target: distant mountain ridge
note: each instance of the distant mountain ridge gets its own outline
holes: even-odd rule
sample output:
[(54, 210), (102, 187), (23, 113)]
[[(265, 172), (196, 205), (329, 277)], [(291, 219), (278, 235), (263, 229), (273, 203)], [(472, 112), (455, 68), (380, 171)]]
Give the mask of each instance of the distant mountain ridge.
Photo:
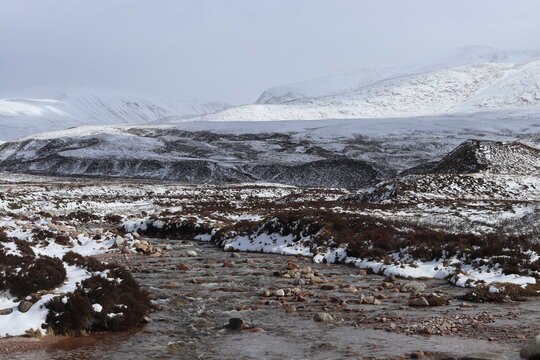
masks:
[(11, 140), (37, 133), (84, 125), (104, 125), (148, 123), (170, 115), (181, 116), (190, 116), (219, 111), (228, 108), (228, 104), (180, 101), (155, 99), (116, 90), (91, 87), (57, 87), (36, 88), (19, 91), (0, 99), (0, 125), (2, 129), (0, 140)]

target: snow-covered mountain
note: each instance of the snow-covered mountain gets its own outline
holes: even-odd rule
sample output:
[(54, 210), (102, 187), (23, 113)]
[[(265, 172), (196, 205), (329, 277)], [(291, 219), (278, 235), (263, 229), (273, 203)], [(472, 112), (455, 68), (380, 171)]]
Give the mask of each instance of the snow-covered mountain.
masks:
[(361, 88), (392, 77), (408, 75), (458, 67), (488, 63), (524, 63), (540, 60), (540, 50), (522, 50), (506, 51), (484, 46), (463, 46), (437, 56), (421, 60), (407, 66), (399, 66), (380, 68), (364, 68), (350, 73), (327, 76), (322, 78), (273, 87), (264, 91), (257, 100), (256, 104), (281, 104), (301, 99), (337, 95), (355, 91)]
[(331, 119), (348, 118), (380, 118), (422, 116), (448, 113), (471, 112), (488, 109), (493, 110), (508, 108), (522, 108), (540, 105), (540, 61), (525, 63), (487, 63), (412, 74), (385, 79), (353, 91), (337, 95), (292, 100), (284, 104), (259, 104), (234, 107), (212, 114), (195, 117), (198, 121), (258, 121)]
[(37, 133), (57, 130), (74, 126), (147, 123), (167, 116), (174, 115), (182, 117), (214, 112), (225, 109), (229, 105), (218, 103), (186, 102), (170, 100), (155, 99), (110, 89), (82, 87), (48, 87), (22, 90), (17, 92), (0, 95), (0, 140), (11, 140)]

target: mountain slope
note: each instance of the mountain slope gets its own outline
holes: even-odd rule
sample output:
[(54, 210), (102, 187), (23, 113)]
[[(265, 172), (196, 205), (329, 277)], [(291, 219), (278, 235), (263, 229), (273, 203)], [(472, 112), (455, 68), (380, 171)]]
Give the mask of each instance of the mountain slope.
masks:
[(83, 125), (101, 125), (147, 123), (169, 115), (188, 116), (207, 113), (225, 109), (227, 105), (216, 103), (204, 103), (157, 100), (115, 90), (95, 88), (59, 87), (50, 87), (25, 90), (0, 99), (0, 125), (2, 129), (0, 140), (9, 140), (42, 132)]
[(388, 78), (457, 67), (488, 63), (522, 63), (540, 60), (540, 50), (524, 50), (506, 51), (484, 46), (464, 46), (452, 50), (438, 56), (422, 60), (410, 65), (401, 67), (367, 68), (345, 74), (341, 74), (274, 87), (266, 90), (262, 93), (256, 103), (261, 104), (281, 104), (301, 99), (337, 95), (354, 91)]
[(438, 160), (464, 141), (473, 137), (500, 140), (514, 140), (521, 136), (537, 132), (537, 120), (527, 112), (500, 111), (475, 114), (413, 118), (262, 122), (192, 122), (168, 124), (80, 127), (32, 136), (0, 145), (0, 170), (66, 175), (85, 175), (109, 177), (145, 178), (193, 183), (217, 183), (253, 181), (276, 182), (293, 185), (355, 188), (374, 184), (408, 168)]
[(386, 79), (354, 91), (338, 95), (313, 98), (306, 98), (290, 101), (285, 104), (263, 104), (247, 105), (230, 108), (223, 111), (194, 118), (201, 121), (257, 121), (333, 119), (344, 118), (371, 118), (404, 117), (475, 111), (486, 109), (515, 108), (535, 106), (540, 105), (540, 97), (538, 89), (540, 85), (540, 61), (529, 63), (488, 63), (414, 74)]

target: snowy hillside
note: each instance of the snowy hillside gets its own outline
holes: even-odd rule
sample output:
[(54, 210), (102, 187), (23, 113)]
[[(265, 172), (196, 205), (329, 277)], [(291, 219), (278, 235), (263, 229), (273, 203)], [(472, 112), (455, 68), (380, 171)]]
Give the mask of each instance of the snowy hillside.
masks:
[(37, 133), (83, 125), (100, 125), (147, 123), (169, 115), (188, 116), (207, 113), (225, 109), (228, 105), (217, 103), (207, 103), (158, 100), (110, 89), (80, 87), (50, 87), (23, 90), (16, 93), (2, 94), (0, 100), (0, 125), (2, 129), (0, 136), (0, 140), (11, 140)]
[(522, 63), (540, 60), (540, 50), (527, 50), (505, 51), (485, 46), (463, 46), (435, 57), (424, 59), (408, 66), (379, 68), (366, 68), (345, 74), (334, 75), (312, 80), (298, 82), (286, 85), (273, 87), (263, 92), (257, 100), (257, 104), (280, 104), (305, 98), (310, 98), (337, 95), (354, 91), (388, 78), (457, 67), (487, 63)]

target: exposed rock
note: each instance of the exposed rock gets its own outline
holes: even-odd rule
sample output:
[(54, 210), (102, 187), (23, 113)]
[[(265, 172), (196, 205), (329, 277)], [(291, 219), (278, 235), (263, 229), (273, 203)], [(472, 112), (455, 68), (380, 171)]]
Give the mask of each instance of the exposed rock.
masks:
[(528, 360), (531, 360), (540, 358), (540, 335), (538, 335), (530, 339), (528, 343), (523, 346), (520, 352), (520, 356)]
[(11, 314), (13, 310), (11, 309), (13, 308), (8, 308), (0, 310), (0, 316), (3, 315), (7, 315)]
[(426, 290), (426, 285), (422, 283), (414, 281), (412, 281), (404, 284), (400, 287), (400, 291), (403, 292), (420, 292)]
[(279, 289), (275, 291), (274, 291), (273, 295), (276, 296), (281, 297), (285, 296), (285, 293), (283, 289)]
[(314, 315), (314, 321), (319, 322), (332, 322), (334, 321), (334, 317), (331, 315), (327, 313), (322, 312)]

